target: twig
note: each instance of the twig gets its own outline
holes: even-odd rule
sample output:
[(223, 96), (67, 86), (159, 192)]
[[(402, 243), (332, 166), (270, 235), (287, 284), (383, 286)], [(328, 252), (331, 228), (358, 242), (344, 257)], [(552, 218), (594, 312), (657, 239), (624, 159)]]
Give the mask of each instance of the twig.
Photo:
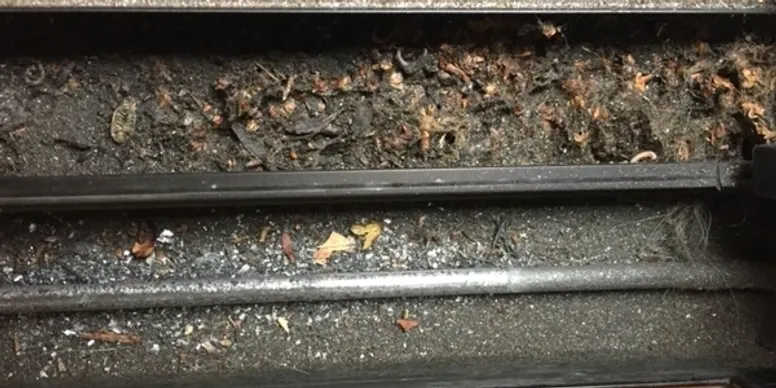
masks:
[(260, 63), (257, 63), (257, 66), (263, 71), (271, 78), (277, 83), (280, 83), (280, 81), (276, 76)]
[(295, 81), (296, 75), (291, 75), (288, 79), (287, 83), (282, 95), (282, 101), (286, 101), (290, 93)]

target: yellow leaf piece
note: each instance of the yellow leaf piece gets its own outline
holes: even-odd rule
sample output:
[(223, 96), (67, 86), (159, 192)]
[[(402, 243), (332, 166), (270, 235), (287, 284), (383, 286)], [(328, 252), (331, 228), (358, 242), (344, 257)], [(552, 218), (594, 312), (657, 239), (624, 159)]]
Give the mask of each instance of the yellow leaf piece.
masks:
[(290, 330), (287, 318), (279, 317), (276, 319), (278, 325), (288, 334), (290, 334)]
[(315, 263), (321, 265), (327, 264), (330, 257), (334, 252), (341, 251), (352, 251), (354, 247), (354, 243), (346, 237), (336, 232), (332, 232), (328, 238), (323, 244), (319, 246), (313, 257)]
[(367, 250), (371, 248), (374, 242), (379, 236), (382, 230), (382, 226), (378, 223), (371, 223), (364, 225), (360, 225), (356, 224), (351, 226), (351, 232), (356, 235), (361, 237), (364, 240), (363, 249)]

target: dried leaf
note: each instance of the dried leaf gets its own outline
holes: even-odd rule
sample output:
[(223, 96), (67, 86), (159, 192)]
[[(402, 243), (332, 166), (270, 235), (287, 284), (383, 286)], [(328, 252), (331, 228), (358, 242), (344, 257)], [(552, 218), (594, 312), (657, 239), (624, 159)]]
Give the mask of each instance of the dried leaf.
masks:
[(354, 247), (353, 242), (346, 237), (336, 232), (332, 232), (326, 242), (319, 246), (313, 257), (316, 264), (325, 265), (333, 253), (339, 251), (352, 251)]
[(156, 91), (157, 102), (160, 108), (164, 108), (168, 107), (172, 105), (172, 99), (171, 95), (169, 91), (163, 88)]
[(685, 161), (689, 160), (691, 154), (690, 149), (690, 145), (688, 141), (684, 140), (677, 140), (676, 145), (676, 153), (678, 161)]
[(211, 354), (215, 352), (216, 350), (215, 346), (209, 341), (211, 340), (207, 340), (203, 342), (199, 345), (208, 353)]
[(93, 340), (107, 343), (130, 344), (140, 344), (142, 341), (138, 335), (129, 333), (115, 333), (102, 330), (97, 332), (83, 332), (79, 334), (80, 338), (88, 340)]
[(111, 138), (118, 144), (124, 144), (133, 133), (134, 135), (137, 119), (137, 108), (138, 102), (134, 97), (129, 97), (122, 102), (114, 111), (112, 117), (110, 128)]
[(403, 78), (402, 74), (398, 72), (393, 72), (389, 77), (389, 85), (393, 88), (397, 90), (402, 90), (404, 89)]
[(767, 124), (762, 121), (758, 120), (755, 124), (755, 128), (756, 132), (764, 138), (769, 143), (776, 139), (776, 131), (771, 130)]
[(417, 321), (409, 319), (400, 318), (395, 321), (396, 325), (400, 327), (402, 331), (406, 333), (417, 327), (419, 324)]
[(607, 110), (603, 107), (598, 105), (593, 108), (592, 108), (590, 113), (593, 120), (598, 121), (604, 121), (608, 119), (609, 118), (609, 114)]
[(765, 110), (763, 106), (757, 102), (753, 101), (746, 101), (741, 103), (741, 107), (747, 117), (751, 119), (756, 119), (761, 118), (765, 115)]
[(136, 241), (131, 248), (131, 252), (134, 257), (138, 259), (144, 259), (150, 257), (154, 252), (155, 246), (153, 240), (147, 240), (145, 241)]
[(749, 89), (755, 87), (760, 83), (761, 73), (761, 69), (757, 67), (748, 67), (741, 70), (741, 87), (745, 89)]
[(290, 330), (287, 318), (279, 317), (275, 320), (280, 328), (288, 334), (290, 334)]
[(548, 39), (550, 39), (559, 33), (560, 29), (554, 25), (549, 23), (541, 23), (540, 21), (540, 28), (543, 35)]
[(581, 145), (583, 145), (587, 143), (590, 139), (591, 135), (589, 131), (587, 130), (583, 130), (576, 132), (573, 136), (573, 140), (576, 144)]
[(647, 88), (647, 84), (655, 75), (649, 74), (644, 75), (641, 73), (637, 73), (634, 79), (632, 88), (642, 94)]
[(715, 74), (714, 76), (713, 74), (711, 81), (712, 87), (716, 89), (719, 88), (727, 90), (731, 90), (735, 88), (731, 81), (728, 80), (728, 79), (721, 76)]
[(259, 238), (259, 242), (264, 243), (266, 242), (267, 236), (270, 229), (269, 227), (263, 227), (260, 231)]
[(290, 234), (284, 231), (281, 235), (281, 247), (283, 252), (289, 260), (292, 263), (296, 262), (296, 257), (293, 251), (293, 245)]
[(351, 226), (350, 230), (354, 234), (361, 237), (363, 240), (363, 249), (367, 250), (371, 248), (375, 240), (378, 238), (382, 231), (382, 226), (378, 223), (371, 223), (364, 225), (360, 225), (356, 224)]

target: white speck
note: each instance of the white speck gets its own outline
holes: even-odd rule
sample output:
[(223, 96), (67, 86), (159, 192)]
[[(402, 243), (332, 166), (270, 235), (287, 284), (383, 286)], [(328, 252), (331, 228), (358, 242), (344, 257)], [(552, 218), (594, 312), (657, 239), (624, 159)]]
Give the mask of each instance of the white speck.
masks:
[(383, 222), (388, 225), (390, 225), (392, 221), (391, 219), (384, 219), (384, 221)]
[(247, 264), (245, 264), (239, 269), (238, 273), (242, 274), (243, 273), (247, 272), (251, 270), (251, 266)]
[(28, 228), (28, 229), (30, 233), (34, 233), (36, 231), (37, 227), (38, 226), (34, 223), (31, 223)]
[(96, 340), (91, 339), (93, 340), (89, 340), (87, 343), (87, 347), (90, 347), (94, 345), (95, 341)]
[(63, 334), (67, 336), (76, 336), (77, 334), (78, 333), (73, 330), (68, 329), (63, 331)]
[(111, 369), (110, 367), (106, 367), (102, 369), (107, 373), (108, 373), (112, 370)]
[(9, 274), (13, 273), (13, 268), (9, 266), (3, 268), (3, 272), (7, 275), (11, 275)]
[(17, 283), (21, 281), (22, 279), (23, 281), (23, 275), (20, 274), (15, 277), (14, 276), (13, 282), (16, 282)]
[(125, 257), (129, 257), (131, 254), (132, 253), (128, 250), (126, 250), (123, 252), (123, 256)]
[(216, 190), (218, 188), (217, 184), (213, 184), (209, 187), (211, 187), (211, 189)]
[(692, 317), (692, 315), (688, 313), (689, 314), (686, 314), (685, 318), (687, 319), (691, 319)]
[(151, 352), (156, 353), (158, 353), (160, 351), (160, 347), (157, 343), (153, 344), (151, 348)]
[(39, 373), (39, 377), (42, 378), (47, 378), (49, 377), (47, 373), (46, 374), (45, 370), (41, 370)]
[(172, 243), (172, 238), (175, 234), (173, 232), (167, 229), (166, 229), (161, 232), (157, 238), (157, 241), (161, 243), (168, 244)]

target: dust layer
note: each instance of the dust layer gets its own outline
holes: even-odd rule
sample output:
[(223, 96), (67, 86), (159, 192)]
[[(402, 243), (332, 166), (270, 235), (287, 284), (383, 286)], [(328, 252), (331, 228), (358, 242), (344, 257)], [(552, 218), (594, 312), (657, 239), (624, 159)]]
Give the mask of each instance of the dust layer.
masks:
[[(133, 280), (194, 279), (318, 273), (463, 268), (500, 268), (526, 266), (585, 265), (595, 263), (625, 264), (643, 262), (704, 262), (747, 257), (747, 246), (766, 252), (773, 251), (753, 243), (759, 239), (758, 227), (750, 225), (756, 216), (734, 204), (716, 205), (693, 201), (677, 204), (645, 201), (636, 203), (556, 206), (494, 206), (475, 208), (449, 208), (432, 205), (427, 208), (385, 209), (355, 208), (292, 212), (274, 211), (200, 213), (195, 215), (155, 214), (75, 215), (3, 216), (0, 237), (5, 242), (0, 251), (0, 284), (15, 285), (99, 283)], [(337, 251), (322, 261), (315, 259), (317, 251), (334, 232), (351, 239), (347, 248)], [(380, 232), (369, 248), (362, 238), (352, 233), (353, 225), (378, 224)], [(723, 214), (719, 211), (722, 206), (736, 211)]]

